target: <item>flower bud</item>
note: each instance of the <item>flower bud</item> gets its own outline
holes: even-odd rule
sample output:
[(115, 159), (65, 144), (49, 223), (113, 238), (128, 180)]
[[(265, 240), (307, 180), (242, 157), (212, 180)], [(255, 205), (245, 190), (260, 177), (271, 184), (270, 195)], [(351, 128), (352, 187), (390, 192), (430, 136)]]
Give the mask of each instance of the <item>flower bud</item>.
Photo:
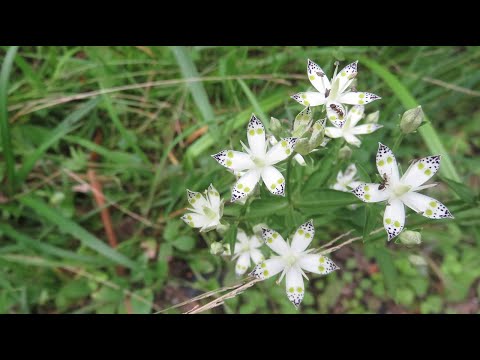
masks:
[(300, 138), (302, 139), (298, 139), (295, 145), (295, 151), (300, 154), (303, 155), (307, 155), (311, 150), (311, 146), (310, 148), (309, 142), (307, 138)]
[(218, 255), (224, 252), (224, 248), (222, 243), (220, 242), (213, 242), (210, 247), (210, 253), (213, 255)]
[(424, 114), (420, 105), (418, 107), (408, 110), (404, 113), (401, 119), (400, 124), (401, 129), (404, 134), (408, 134), (414, 132), (421, 124), (424, 118)]
[(254, 234), (257, 235), (262, 236), (262, 228), (268, 228), (268, 225), (264, 223), (260, 223), (256, 225), (252, 228)]
[(370, 123), (374, 124), (378, 123), (379, 117), (379, 112), (378, 110), (375, 112), (371, 113), (367, 115), (365, 119), (365, 123)]
[(310, 129), (312, 120), (312, 112), (310, 108), (311, 107), (307, 107), (299, 113), (296, 117), (294, 121), (292, 136), (295, 137), (301, 137), (306, 132)]
[(339, 159), (343, 160), (347, 160), (351, 158), (352, 152), (351, 148), (347, 145), (345, 145), (339, 150), (338, 155)]
[(408, 230), (405, 230), (407, 231), (403, 231), (399, 236), (399, 239), (402, 244), (409, 245), (419, 245), (421, 242), (421, 236), (420, 232)]
[(270, 122), (270, 128), (271, 132), (277, 136), (281, 133), (282, 128), (281, 124), (279, 120), (273, 117), (271, 117)]
[(317, 120), (313, 126), (313, 129), (312, 134), (309, 141), (310, 147), (310, 151), (318, 147), (323, 142), (325, 134), (325, 120)]
[(428, 265), (426, 261), (422, 256), (411, 254), (408, 258), (411, 263), (416, 266), (426, 266)]

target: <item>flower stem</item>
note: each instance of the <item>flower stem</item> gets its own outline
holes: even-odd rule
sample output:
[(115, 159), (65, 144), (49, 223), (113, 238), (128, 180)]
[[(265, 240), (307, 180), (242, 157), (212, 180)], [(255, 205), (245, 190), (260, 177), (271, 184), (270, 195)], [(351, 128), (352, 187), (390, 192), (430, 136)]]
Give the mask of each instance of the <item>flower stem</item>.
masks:
[(402, 132), (400, 132), (396, 140), (392, 149), (392, 151), (394, 154), (400, 145), (404, 137), (404, 133)]
[(288, 203), (291, 205), (291, 195), (292, 191), (291, 188), (290, 183), (292, 168), (292, 162), (293, 156), (290, 156), (287, 163), (286, 185), (286, 187)]

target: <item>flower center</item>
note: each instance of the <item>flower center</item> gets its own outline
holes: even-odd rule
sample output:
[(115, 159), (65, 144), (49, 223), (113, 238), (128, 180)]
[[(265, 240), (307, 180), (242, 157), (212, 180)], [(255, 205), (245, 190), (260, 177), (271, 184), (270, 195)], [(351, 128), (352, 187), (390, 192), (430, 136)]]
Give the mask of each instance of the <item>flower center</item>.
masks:
[(294, 265), (297, 261), (297, 260), (296, 256), (295, 256), (291, 254), (289, 255), (287, 255), (285, 259), (286, 262), (290, 267)]
[(250, 251), (250, 247), (249, 244), (244, 244), (241, 249), (242, 252), (246, 252)]
[(207, 217), (212, 220), (216, 218), (217, 215), (213, 210), (206, 206), (203, 206), (203, 209), (202, 209), (206, 217)]
[(392, 188), (392, 193), (398, 198), (405, 194), (405, 193), (409, 192), (412, 187), (411, 186), (400, 183), (399, 183)]
[(258, 168), (262, 168), (266, 166), (265, 159), (257, 156), (251, 156), (251, 158), (254, 163)]

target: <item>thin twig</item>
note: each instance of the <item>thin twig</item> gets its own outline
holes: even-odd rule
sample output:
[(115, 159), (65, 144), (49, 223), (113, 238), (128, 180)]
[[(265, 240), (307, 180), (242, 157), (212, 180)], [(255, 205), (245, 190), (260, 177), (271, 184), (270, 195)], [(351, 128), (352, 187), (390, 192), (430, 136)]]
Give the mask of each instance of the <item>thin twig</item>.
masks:
[(332, 240), (326, 244), (320, 247), (320, 249), (328, 247), (334, 244), (334, 243), (342, 238), (347, 236), (351, 234), (354, 230), (353, 229), (345, 233), (340, 235)]

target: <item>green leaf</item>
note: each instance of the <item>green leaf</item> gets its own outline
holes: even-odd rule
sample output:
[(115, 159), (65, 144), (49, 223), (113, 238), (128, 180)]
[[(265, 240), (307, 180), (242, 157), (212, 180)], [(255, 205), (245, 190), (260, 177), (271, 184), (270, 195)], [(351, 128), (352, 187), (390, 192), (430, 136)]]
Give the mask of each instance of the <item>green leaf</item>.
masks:
[(95, 108), (99, 100), (95, 98), (84, 104), (65, 118), (58, 126), (51, 131), (48, 138), (32, 153), (28, 155), (18, 173), (17, 178), (18, 183), (22, 183), (28, 175), (36, 163), (44, 154), (49, 148), (55, 144), (67, 134), (73, 130), (78, 121), (88, 114), (91, 110)]
[(475, 203), (477, 197), (471, 189), (462, 183), (451, 180), (444, 177), (441, 177), (441, 181), (445, 182), (451, 190), (455, 192), (459, 197), (462, 200), (467, 203)]
[(365, 218), (363, 230), (363, 242), (365, 242), (369, 239), (370, 235), (370, 234), (376, 227), (378, 222), (379, 216), (378, 216), (380, 211), (383, 210), (383, 207), (375, 206), (375, 204), (366, 204), (365, 207)]
[(359, 203), (359, 200), (353, 194), (346, 192), (338, 191), (331, 189), (326, 189), (324, 190), (320, 190), (307, 192), (303, 192), (298, 200), (295, 201), (296, 206), (302, 210), (306, 209), (313, 210), (329, 210), (333, 208), (339, 207), (343, 207), (350, 204)]
[(234, 254), (235, 245), (237, 237), (237, 224), (232, 224), (225, 234), (224, 238), (224, 242), (229, 245), (231, 254)]
[(71, 220), (65, 217), (59, 212), (57, 210), (50, 207), (40, 199), (31, 195), (22, 197), (19, 200), (20, 203), (30, 208), (40, 217), (58, 226), (60, 230), (79, 240), (84, 245), (95, 251), (117, 264), (132, 268), (136, 268), (137, 266), (134, 262), (118, 252), (100, 240), (80, 226)]
[(177, 238), (177, 239), (172, 242), (172, 245), (179, 250), (184, 251), (188, 251), (192, 250), (195, 246), (195, 239), (190, 236), (184, 235)]
[(392, 257), (389, 251), (383, 247), (376, 247), (374, 251), (374, 256), (378, 264), (384, 279), (385, 286), (388, 292), (392, 298), (395, 298), (397, 286), (397, 280), (398, 276), (396, 268)]
[(267, 116), (263, 111), (255, 96), (246, 84), (242, 79), (238, 79), (237, 81), (248, 99), (254, 110), (254, 111), (260, 119), (266, 126), (268, 118)]
[(146, 300), (150, 302), (150, 303), (145, 302), (147, 301), (142, 301), (137, 298), (138, 297), (133, 296), (129, 297), (132, 305), (133, 313), (136, 314), (149, 314), (151, 313), (153, 297), (153, 293), (151, 289), (143, 289), (138, 291), (137, 291), (133, 294), (135, 294)]
[(280, 214), (284, 210), (288, 208), (289, 204), (287, 199), (273, 196), (272, 197), (259, 199), (254, 200), (250, 205), (248, 210), (245, 216), (248, 219), (264, 217), (273, 214)]
[(10, 130), (10, 126), (8, 118), (7, 100), (8, 94), (8, 84), (13, 62), (19, 46), (14, 46), (9, 48), (2, 64), (0, 75), (0, 136), (4, 160), (6, 165), (7, 191), (10, 195), (13, 191), (16, 183), (15, 174), (15, 166), (13, 150), (11, 142)]
[(357, 162), (356, 161), (355, 166), (356, 166), (358, 175), (360, 180), (364, 182), (371, 183), (372, 181), (370, 176), (363, 166)]

